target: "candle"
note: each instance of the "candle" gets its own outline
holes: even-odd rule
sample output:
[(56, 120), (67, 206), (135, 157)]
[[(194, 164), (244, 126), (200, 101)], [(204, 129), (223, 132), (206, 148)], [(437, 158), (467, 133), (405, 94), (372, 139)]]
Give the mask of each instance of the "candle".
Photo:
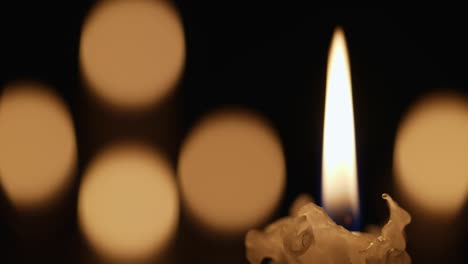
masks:
[(337, 29), (334, 34), (330, 51), (327, 73), (327, 88), (325, 110), (323, 163), (323, 175), (322, 186), (324, 207), (330, 213), (331, 218), (324, 209), (311, 202), (304, 202), (303, 196), (293, 204), (290, 216), (280, 219), (266, 227), (264, 231), (252, 230), (247, 233), (245, 242), (247, 251), (247, 258), (251, 264), (261, 264), (267, 259), (272, 263), (305, 263), (354, 263), (410, 263), (411, 259), (405, 250), (406, 246), (404, 235), (404, 228), (411, 220), (410, 215), (403, 209), (387, 194), (381, 195), (386, 201), (390, 210), (390, 218), (379, 232), (368, 233), (352, 232), (341, 225), (352, 228), (358, 227), (359, 204), (358, 195), (352, 102), (351, 82), (348, 58), (344, 34), (341, 29)]

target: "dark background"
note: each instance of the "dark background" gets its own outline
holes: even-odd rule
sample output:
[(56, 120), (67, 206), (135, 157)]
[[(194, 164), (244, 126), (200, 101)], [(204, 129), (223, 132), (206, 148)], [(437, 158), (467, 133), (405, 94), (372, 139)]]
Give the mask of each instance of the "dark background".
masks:
[[(410, 105), (420, 97), (435, 90), (449, 90), (468, 95), (468, 41), (466, 37), (466, 15), (463, 9), (325, 9), (283, 1), (278, 5), (271, 3), (255, 6), (250, 3), (216, 1), (210, 2), (176, 1), (184, 24), (187, 52), (185, 69), (177, 91), (171, 101), (177, 108), (176, 138), (163, 146), (176, 164), (178, 149), (186, 133), (201, 116), (211, 110), (230, 105), (248, 107), (261, 113), (269, 119), (280, 135), (286, 156), (288, 179), (285, 196), (277, 216), (284, 215), (297, 195), (305, 192), (319, 198), (319, 179), (321, 168), (321, 150), (325, 89), (326, 60), (333, 29), (341, 24), (345, 31), (350, 54), (353, 88), (357, 151), (364, 225), (384, 223), (388, 215), (386, 206), (380, 198), (381, 193), (394, 191), (391, 177), (394, 140), (399, 123)], [(10, 81), (25, 79), (42, 81), (54, 87), (68, 104), (75, 120), (86, 120), (81, 104), (83, 96), (78, 59), (80, 32), (83, 20), (94, 1), (49, 3), (45, 0), (11, 6), (2, 2), (0, 20), (0, 88)], [(59, 227), (47, 235), (20, 238), (16, 235), (18, 226), (27, 226), (32, 230), (48, 217), (37, 220), (25, 220), (17, 215), (1, 193), (0, 226), (1, 258), (16, 262), (39, 260), (51, 262), (79, 262), (77, 255), (82, 244), (76, 221), (76, 185), (60, 216)], [(76, 123), (79, 152), (79, 174), (95, 149), (82, 122)], [(431, 252), (423, 252), (410, 238), (409, 251), (416, 263), (428, 263)], [(453, 251), (441, 254), (453, 256), (452, 260), (462, 262), (462, 249), (466, 249), (466, 227)]]

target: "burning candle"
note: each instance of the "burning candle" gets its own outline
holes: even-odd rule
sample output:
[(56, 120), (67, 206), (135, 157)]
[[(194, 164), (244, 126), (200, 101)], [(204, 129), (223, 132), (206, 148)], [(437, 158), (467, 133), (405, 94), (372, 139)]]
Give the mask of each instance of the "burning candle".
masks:
[(411, 259), (405, 250), (406, 246), (404, 235), (404, 228), (411, 220), (410, 215), (403, 209), (387, 194), (382, 195), (390, 209), (390, 219), (378, 232), (372, 233), (351, 232), (344, 227), (359, 228), (359, 206), (356, 164), (355, 143), (350, 70), (344, 33), (341, 29), (337, 29), (334, 34), (330, 50), (327, 73), (327, 86), (325, 111), (323, 155), (323, 176), (322, 181), (323, 203), (326, 211), (312, 202), (304, 202), (303, 198), (298, 199), (292, 207), (301, 209), (293, 209), (290, 216), (280, 219), (266, 227), (264, 231), (251, 230), (247, 233), (245, 242), (247, 251), (247, 257), (251, 264), (261, 264), (265, 259), (269, 259), (271, 263), (305, 264), (310, 263), (367, 263), (410, 263)]
[(348, 57), (345, 38), (343, 31), (339, 29), (335, 31), (329, 55), (327, 73), (327, 79), (324, 126), (322, 170), (322, 198), (323, 206), (333, 219), (339, 223), (357, 230), (359, 210), (357, 174), (356, 163), (354, 121), (352, 98), (351, 80)]

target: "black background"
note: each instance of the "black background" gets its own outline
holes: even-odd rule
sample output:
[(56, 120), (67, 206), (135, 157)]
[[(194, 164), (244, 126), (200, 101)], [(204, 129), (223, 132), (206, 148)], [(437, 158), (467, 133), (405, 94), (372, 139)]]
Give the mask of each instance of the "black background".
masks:
[[(175, 164), (179, 147), (186, 133), (203, 114), (218, 108), (232, 105), (246, 107), (259, 112), (269, 119), (281, 138), (286, 156), (288, 179), (286, 192), (278, 215), (285, 215), (291, 203), (298, 194), (306, 192), (318, 198), (325, 89), (326, 60), (333, 29), (341, 24), (345, 31), (350, 54), (353, 88), (357, 150), (364, 225), (383, 223), (389, 214), (379, 195), (384, 192), (393, 193), (392, 172), (392, 160), (395, 135), (399, 124), (412, 103), (422, 96), (436, 90), (448, 90), (468, 95), (468, 41), (466, 37), (466, 15), (463, 9), (441, 9), (427, 10), (400, 8), (396, 9), (325, 9), (283, 1), (279, 4), (268, 3), (263, 5), (237, 1), (225, 2), (175, 1), (184, 23), (187, 52), (185, 69), (173, 102), (178, 109), (177, 137), (165, 147)], [(52, 3), (37, 1), (13, 6), (2, 3), (0, 33), (0, 88), (10, 81), (25, 79), (39, 80), (49, 84), (66, 100), (76, 121), (86, 119), (80, 107), (83, 96), (78, 59), (80, 32), (86, 14), (95, 2), (87, 1)], [(49, 262), (78, 262), (76, 247), (81, 246), (76, 220), (76, 187), (60, 217), (60, 227), (45, 238), (31, 240), (43, 244), (39, 246), (16, 237), (18, 217), (3, 197), (0, 210), (0, 230), (3, 255), (14, 262), (43, 258)], [(79, 149), (79, 175), (93, 151), (82, 121), (76, 124)], [(461, 262), (466, 233), (461, 233), (460, 246), (445, 254), (456, 255), (453, 259)], [(428, 259), (417, 249), (413, 256), (415, 263), (423, 263)], [(410, 239), (409, 250), (413, 247)]]

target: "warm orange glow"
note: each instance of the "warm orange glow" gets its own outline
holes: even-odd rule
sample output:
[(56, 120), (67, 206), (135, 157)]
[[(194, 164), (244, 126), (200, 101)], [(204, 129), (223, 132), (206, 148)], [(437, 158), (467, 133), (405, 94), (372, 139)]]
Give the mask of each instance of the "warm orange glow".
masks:
[(1, 185), (11, 202), (20, 209), (38, 209), (51, 206), (64, 194), (71, 181), (76, 163), (76, 145), (74, 127), (71, 115), (62, 100), (45, 85), (31, 82), (23, 82), (7, 85), (0, 99), (0, 177)]
[(177, 82), (182, 71), (185, 58), (185, 45), (183, 27), (177, 12), (170, 2), (163, 0), (157, 1), (101, 1), (90, 13), (84, 25), (81, 36), (80, 49), (80, 58), (81, 68), (90, 89), (101, 99), (113, 106), (126, 109), (142, 108), (155, 104), (168, 95)]
[(355, 140), (354, 121), (352, 99), (351, 78), (347, 48), (344, 33), (340, 28), (334, 32), (328, 60), (325, 110), (323, 152), (322, 169), (322, 179), (323, 205), (332, 215), (343, 216), (345, 211), (352, 210), (353, 214), (357, 215), (359, 210), (358, 201), (358, 191), (355, 146)]
[(452, 216), (460, 210), (468, 198), (468, 99), (452, 94), (436, 94), (424, 98), (412, 107), (399, 128), (396, 140), (394, 159), (394, 165), (397, 185), (412, 206), (421, 213), (428, 213), (435, 216), (446, 217)]
[(177, 225), (179, 208), (177, 190), (174, 180), (173, 172), (166, 160), (159, 154), (144, 146), (131, 144), (124, 144), (111, 147), (100, 153), (87, 168), (80, 187), (78, 202), (78, 214), (80, 227), (91, 246), (95, 249), (99, 256), (114, 261), (128, 261), (133, 263), (143, 260), (153, 260), (165, 252), (175, 233)]
[(232, 235), (240, 235), (249, 229), (267, 220), (277, 206), (283, 191), (285, 180), (285, 162), (280, 142), (274, 131), (262, 117), (257, 114), (242, 110), (227, 110), (207, 116), (193, 129), (183, 145), (179, 158), (178, 172), (184, 204), (195, 221), (207, 230), (215, 234)]

